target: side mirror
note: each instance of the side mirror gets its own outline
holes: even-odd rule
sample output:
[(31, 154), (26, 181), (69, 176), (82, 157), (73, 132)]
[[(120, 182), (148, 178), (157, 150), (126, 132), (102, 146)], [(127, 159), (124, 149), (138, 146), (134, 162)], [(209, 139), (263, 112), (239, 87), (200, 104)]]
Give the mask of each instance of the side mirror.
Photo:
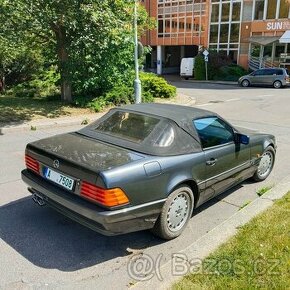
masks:
[(246, 135), (238, 133), (236, 133), (236, 139), (237, 143), (241, 144), (248, 145), (250, 141), (250, 137)]

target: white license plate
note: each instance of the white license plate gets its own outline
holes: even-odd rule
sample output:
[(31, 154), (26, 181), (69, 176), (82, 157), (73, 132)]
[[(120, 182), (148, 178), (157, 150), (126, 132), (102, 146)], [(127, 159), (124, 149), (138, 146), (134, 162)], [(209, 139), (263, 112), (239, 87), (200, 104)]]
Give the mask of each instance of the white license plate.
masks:
[(47, 179), (52, 181), (61, 186), (69, 190), (72, 190), (74, 185), (74, 181), (73, 179), (68, 177), (65, 175), (59, 173), (46, 167), (44, 171), (44, 175)]

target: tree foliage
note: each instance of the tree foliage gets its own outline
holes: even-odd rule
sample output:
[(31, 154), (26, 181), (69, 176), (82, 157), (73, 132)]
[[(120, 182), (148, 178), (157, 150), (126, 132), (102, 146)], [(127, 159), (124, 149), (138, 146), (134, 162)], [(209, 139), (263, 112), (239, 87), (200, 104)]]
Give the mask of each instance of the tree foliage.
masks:
[[(133, 39), (132, 28), (133, 2), (122, 0), (16, 0), (0, 0), (0, 19), (2, 26), (0, 33), (0, 48), (7, 47), (0, 53), (1, 69), (1, 74), (16, 62), (21, 63), (18, 47), (23, 47), (31, 60), (36, 51), (41, 63), (46, 66), (57, 65), (60, 77), (62, 101), (72, 102), (72, 94), (77, 95), (83, 94), (94, 95), (103, 94), (124, 78), (133, 65)], [(145, 9), (139, 6), (139, 18), (140, 32), (153, 25), (148, 18)]]

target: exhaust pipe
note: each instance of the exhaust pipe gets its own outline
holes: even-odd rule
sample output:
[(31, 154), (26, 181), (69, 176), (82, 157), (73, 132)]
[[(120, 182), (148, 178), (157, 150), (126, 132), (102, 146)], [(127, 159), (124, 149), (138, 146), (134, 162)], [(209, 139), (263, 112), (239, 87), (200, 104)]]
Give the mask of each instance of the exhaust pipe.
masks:
[(43, 198), (44, 197), (42, 197), (35, 193), (34, 192), (32, 198), (34, 202), (38, 204), (39, 206), (43, 206), (47, 204), (45, 202)]
[(29, 188), (28, 189), (31, 194), (32, 192), (32, 198), (35, 203), (36, 203), (40, 206), (42, 206), (46, 205), (46, 203), (43, 197), (35, 192), (33, 189)]

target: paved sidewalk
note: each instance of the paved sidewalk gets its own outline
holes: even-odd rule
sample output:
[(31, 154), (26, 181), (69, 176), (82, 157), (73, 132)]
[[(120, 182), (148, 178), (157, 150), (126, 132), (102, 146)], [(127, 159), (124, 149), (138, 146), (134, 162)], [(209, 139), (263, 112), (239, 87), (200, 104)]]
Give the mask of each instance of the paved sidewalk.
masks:
[[(0, 127), (0, 135), (10, 132), (14, 132), (26, 130), (35, 130), (56, 127), (64, 127), (74, 125), (78, 125), (90, 123), (98, 119), (108, 111), (106, 111), (99, 113), (94, 113), (78, 116), (69, 116), (57, 118), (49, 118), (39, 119), (28, 121), (24, 121), (23, 123), (11, 124)], [(179, 105), (193, 106), (195, 103), (195, 98), (184, 94), (179, 93), (175, 99), (159, 99), (156, 101), (162, 103), (181, 104)]]
[[(290, 189), (290, 176), (287, 176), (277, 185), (260, 197), (257, 198), (248, 205), (234, 214), (227, 220), (217, 226), (194, 242), (189, 246), (174, 255), (167, 263), (160, 267), (155, 267), (152, 279), (142, 282), (141, 280), (134, 285), (133, 289), (170, 289), (172, 285), (182, 278), (182, 275), (175, 273), (178, 265), (187, 266), (187, 274), (191, 273), (189, 265), (191, 261), (196, 261), (196, 259), (205, 259), (206, 257), (220, 246), (228, 241), (231, 237), (235, 235), (240, 227), (246, 224), (256, 216), (272, 206), (275, 201), (282, 198)], [(175, 263), (179, 260), (179, 264)], [(180, 263), (183, 259), (184, 262)]]

